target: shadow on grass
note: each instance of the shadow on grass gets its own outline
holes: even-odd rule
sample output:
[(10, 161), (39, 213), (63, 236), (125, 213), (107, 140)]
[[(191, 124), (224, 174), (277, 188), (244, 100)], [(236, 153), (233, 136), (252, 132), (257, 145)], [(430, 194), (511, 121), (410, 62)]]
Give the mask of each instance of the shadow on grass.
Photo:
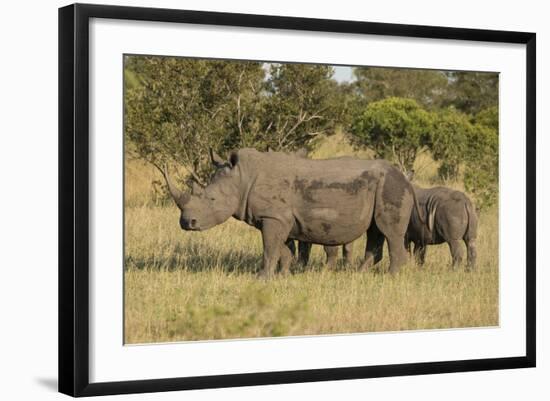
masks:
[[(262, 267), (262, 253), (253, 254), (250, 250), (223, 250), (200, 243), (193, 243), (184, 245), (176, 245), (171, 252), (161, 251), (157, 254), (143, 255), (126, 255), (125, 260), (125, 269), (147, 270), (145, 269), (174, 271), (183, 270), (191, 272), (201, 272), (217, 270), (227, 273), (257, 274)], [(318, 272), (329, 269), (333, 271), (357, 271), (361, 264), (361, 259), (357, 259), (349, 265), (343, 260), (338, 260), (336, 266), (330, 268), (322, 260), (312, 260), (305, 266), (296, 260), (292, 264), (290, 270), (292, 274), (301, 274), (314, 271)], [(389, 261), (384, 260), (376, 265), (369, 267), (368, 272), (376, 275), (388, 273)], [(413, 268), (421, 269), (417, 265)], [(411, 268), (407, 266), (402, 268)]]
[[(125, 270), (132, 269), (142, 270), (149, 269), (173, 271), (179, 270), (183, 270), (191, 272), (202, 272), (216, 270), (220, 270), (226, 273), (232, 273), (255, 274), (261, 270), (263, 254), (254, 254), (244, 251), (233, 251), (227, 252), (221, 251), (212, 247), (202, 245), (200, 246), (193, 245), (188, 247), (180, 246), (176, 246), (173, 253), (166, 255), (155, 255), (139, 256), (127, 255), (125, 259)], [(318, 261), (311, 261), (306, 267), (295, 259), (290, 268), (291, 274), (301, 274), (314, 271), (322, 271), (330, 268), (325, 263)], [(355, 264), (348, 265), (340, 260), (334, 271), (358, 268)], [(281, 270), (277, 268), (277, 273)]]
[(173, 252), (168, 255), (159, 255), (137, 256), (127, 255), (125, 258), (125, 269), (131, 268), (140, 270), (149, 269), (166, 270), (170, 271), (181, 270), (185, 270), (191, 272), (199, 272), (215, 270), (220, 270), (226, 273), (256, 273), (260, 270), (262, 262), (262, 254), (258, 255), (240, 251), (226, 252), (207, 246), (191, 245), (193, 246), (176, 246)]

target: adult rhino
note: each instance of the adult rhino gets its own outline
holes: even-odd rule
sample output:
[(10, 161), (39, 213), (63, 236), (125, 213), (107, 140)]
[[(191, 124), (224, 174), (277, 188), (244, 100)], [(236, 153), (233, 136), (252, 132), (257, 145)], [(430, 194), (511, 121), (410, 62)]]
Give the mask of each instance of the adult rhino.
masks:
[[(477, 216), (469, 198), (462, 192), (442, 187), (427, 189), (414, 186), (421, 210), (425, 215), (421, 221), (417, 210), (413, 210), (406, 236), (406, 248), (410, 248), (411, 243), (414, 243), (414, 251), (417, 262), (421, 265), (425, 264), (426, 245), (448, 243), (451, 251), (453, 266), (460, 264), (463, 258), (463, 254), (460, 241), (464, 241), (466, 245), (468, 266), (474, 267), (476, 260)], [(327, 265), (331, 266), (336, 263), (338, 252), (338, 247), (324, 246), (327, 257)], [(311, 244), (300, 244), (304, 249), (300, 248), (299, 258), (302, 263), (307, 264)], [(343, 253), (346, 263), (350, 263), (353, 243), (343, 245)]]
[(194, 185), (192, 193), (185, 193), (174, 187), (165, 168), (164, 173), (170, 192), (181, 212), (180, 225), (182, 229), (194, 231), (205, 230), (224, 222), (232, 216), (261, 230), (264, 250), (262, 276), (271, 276), (279, 262), (282, 272), (288, 272), (293, 257), (285, 242), (289, 239), (332, 246), (346, 244), (367, 232), (368, 238), (363, 265), (364, 269), (380, 260), (384, 238), (388, 241), (390, 257), (390, 272), (395, 273), (407, 259), (404, 243), (404, 239), (413, 206), (419, 207), (412, 186), (399, 170), (386, 161), (380, 160), (340, 159), (310, 160), (278, 152), (260, 152), (254, 149), (246, 148), (231, 153), (227, 161), (210, 151), (211, 160), (217, 169), (209, 185), (204, 188)]
[[(299, 240), (297, 250), (294, 239), (289, 239), (286, 244), (295, 259), (297, 254), (297, 259), (300, 264), (304, 266), (308, 264), (310, 256), (312, 243), (300, 241)], [(339, 246), (332, 246), (324, 245), (324, 249), (326, 256), (325, 264), (330, 268), (335, 267), (337, 262)], [(352, 252), (353, 250), (352, 243), (342, 245), (342, 252), (345, 263), (349, 265), (352, 261)], [(301, 148), (293, 152), (285, 152), (300, 158), (308, 158), (309, 151), (305, 148)], [(274, 152), (269, 146), (266, 151), (269, 152)], [(347, 158), (351, 158), (348, 156), (343, 156), (338, 159)]]
[(417, 262), (422, 265), (425, 261), (426, 249), (427, 245), (448, 243), (452, 258), (452, 265), (456, 266), (463, 261), (463, 249), (461, 245), (461, 240), (466, 244), (467, 252), (467, 263), (469, 267), (474, 267), (476, 262), (476, 243), (478, 219), (474, 208), (469, 198), (462, 192), (444, 187), (437, 187), (426, 189), (415, 186), (415, 190), (421, 210), (424, 215), (421, 220), (417, 211), (413, 210), (407, 231), (406, 240), (406, 246), (410, 249), (410, 243), (414, 243), (414, 252)]

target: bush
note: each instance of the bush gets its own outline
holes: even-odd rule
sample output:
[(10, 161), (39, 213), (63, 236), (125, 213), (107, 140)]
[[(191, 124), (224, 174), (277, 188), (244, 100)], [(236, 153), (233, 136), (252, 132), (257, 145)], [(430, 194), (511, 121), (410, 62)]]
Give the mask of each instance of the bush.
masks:
[(351, 127), (352, 141), (356, 145), (373, 149), (377, 157), (387, 159), (396, 163), (404, 173), (412, 172), (415, 159), (419, 152), (429, 143), (433, 122), (433, 115), (426, 111), (413, 99), (399, 98), (393, 97), (371, 103), (367, 106), (366, 110), (355, 119)]
[(453, 109), (446, 109), (438, 114), (431, 133), (431, 141), (430, 146), (434, 159), (440, 162), (438, 173), (439, 177), (445, 181), (458, 179), (460, 164), (468, 151), (468, 140), (473, 135), (474, 127), (470, 122), (466, 115)]
[(476, 197), (477, 205), (479, 209), (485, 209), (495, 204), (498, 198), (499, 165), (498, 144), (498, 135), (496, 131), (483, 125), (476, 125), (470, 136), (468, 143), (469, 150), (466, 156), (466, 161), (464, 177), (464, 181), (465, 189)]

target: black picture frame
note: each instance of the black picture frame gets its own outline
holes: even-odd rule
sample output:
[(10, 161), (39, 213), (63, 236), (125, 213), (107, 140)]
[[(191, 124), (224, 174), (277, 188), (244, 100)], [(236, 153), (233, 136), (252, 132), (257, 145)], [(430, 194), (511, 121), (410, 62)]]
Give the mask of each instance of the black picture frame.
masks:
[[(72, 396), (84, 396), (228, 387), (396, 376), (535, 367), (536, 361), (536, 324), (535, 307), (536, 254), (535, 250), (536, 230), (535, 172), (536, 68), (536, 34), (531, 33), (334, 20), (162, 9), (79, 4), (59, 8), (59, 295), (59, 391)], [(89, 22), (91, 18), (150, 21), (327, 32), (524, 44), (526, 48), (526, 173), (526, 241), (526, 352), (524, 356), (502, 358), (444, 361), (387, 365), (220, 375), (112, 382), (90, 383), (89, 378), (89, 193), (89, 119), (88, 115), (89, 77)]]

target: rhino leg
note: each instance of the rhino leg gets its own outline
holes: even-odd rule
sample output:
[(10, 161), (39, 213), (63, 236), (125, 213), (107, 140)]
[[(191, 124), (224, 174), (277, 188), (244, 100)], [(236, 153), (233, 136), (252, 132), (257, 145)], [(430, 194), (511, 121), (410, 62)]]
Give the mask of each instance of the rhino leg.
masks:
[(291, 253), (294, 258), (296, 255), (296, 250), (295, 241), (291, 239), (288, 239), (285, 244)]
[(298, 245), (298, 257), (299, 263), (305, 266), (308, 264), (312, 245), (311, 243), (305, 242), (300, 241)]
[(326, 261), (326, 265), (331, 269), (335, 267), (337, 262), (338, 252), (338, 246), (324, 246), (324, 249), (327, 257)]
[(405, 236), (404, 245), (404, 246), (409, 256), (412, 256), (414, 252), (412, 248), (412, 246), (413, 242), (411, 241), (406, 237)]
[(414, 252), (415, 260), (418, 265), (423, 266), (425, 263), (425, 259), (427, 247), (426, 246), (419, 243), (415, 243), (414, 246)]
[(291, 264), (294, 259), (294, 256), (290, 251), (287, 246), (283, 246), (281, 250), (281, 254), (279, 259), (280, 269), (281, 273), (285, 274), (285, 275), (290, 273), (290, 268)]
[[(384, 238), (387, 240), (390, 259), (390, 266), (389, 271), (393, 274), (398, 272), (401, 266), (407, 262), (407, 254), (404, 243), (405, 234), (408, 224), (408, 218), (406, 213), (404, 214), (398, 210), (384, 208), (380, 207), (383, 211), (375, 214), (375, 220), (376, 224), (372, 224), (367, 233), (367, 248), (369, 248), (369, 243), (372, 237), (371, 232), (372, 227), (376, 226), (380, 237), (375, 237), (373, 247), (379, 248), (379, 258), (375, 252), (374, 264), (378, 263), (382, 257), (382, 249)], [(368, 261), (366, 256), (365, 261)], [(411, 206), (412, 209), (412, 201)]]
[(475, 240), (470, 239), (464, 241), (466, 245), (467, 249), (467, 267), (470, 269), (474, 269), (476, 265), (477, 253), (476, 245)]
[(272, 219), (265, 219), (262, 223), (262, 232), (263, 248), (264, 252), (263, 257), (263, 267), (259, 274), (262, 278), (270, 278), (274, 273), (280, 260), (281, 263), (281, 268), (283, 272), (287, 272), (289, 268), (292, 259), (292, 255), (286, 244), (288, 236), (290, 230), (286, 230), (280, 222)]
[(394, 235), (387, 238), (388, 244), (388, 248), (390, 259), (390, 264), (389, 273), (393, 274), (397, 273), (402, 265), (404, 265), (407, 261), (407, 254), (403, 244), (402, 236)]
[(406, 234), (415, 200), (415, 193), (410, 183), (406, 179), (397, 169), (393, 168), (386, 172), (385, 176), (379, 183), (376, 194), (376, 201), (374, 213), (374, 218), (375, 224), (387, 240), (390, 259), (390, 273), (397, 273), (402, 265), (407, 262), (407, 254), (404, 244)]
[(455, 268), (462, 263), (463, 257), (463, 249), (459, 240), (450, 240), (448, 242), (452, 258), (452, 267)]
[(343, 255), (345, 263), (349, 265), (352, 264), (353, 260), (353, 243), (350, 243), (343, 245), (342, 250), (343, 248)]
[(472, 269), (475, 268), (477, 255), (476, 244), (477, 232), (478, 218), (474, 208), (470, 200), (467, 200), (466, 204), (466, 208), (468, 215), (468, 226), (465, 234), (463, 238), (467, 248), (467, 262), (468, 268)]
[(381, 261), (383, 256), (383, 246), (385, 238), (375, 224), (371, 224), (371, 225), (367, 231), (367, 240), (365, 252), (364, 260), (360, 267), (360, 270), (365, 271), (370, 267), (375, 264)]

